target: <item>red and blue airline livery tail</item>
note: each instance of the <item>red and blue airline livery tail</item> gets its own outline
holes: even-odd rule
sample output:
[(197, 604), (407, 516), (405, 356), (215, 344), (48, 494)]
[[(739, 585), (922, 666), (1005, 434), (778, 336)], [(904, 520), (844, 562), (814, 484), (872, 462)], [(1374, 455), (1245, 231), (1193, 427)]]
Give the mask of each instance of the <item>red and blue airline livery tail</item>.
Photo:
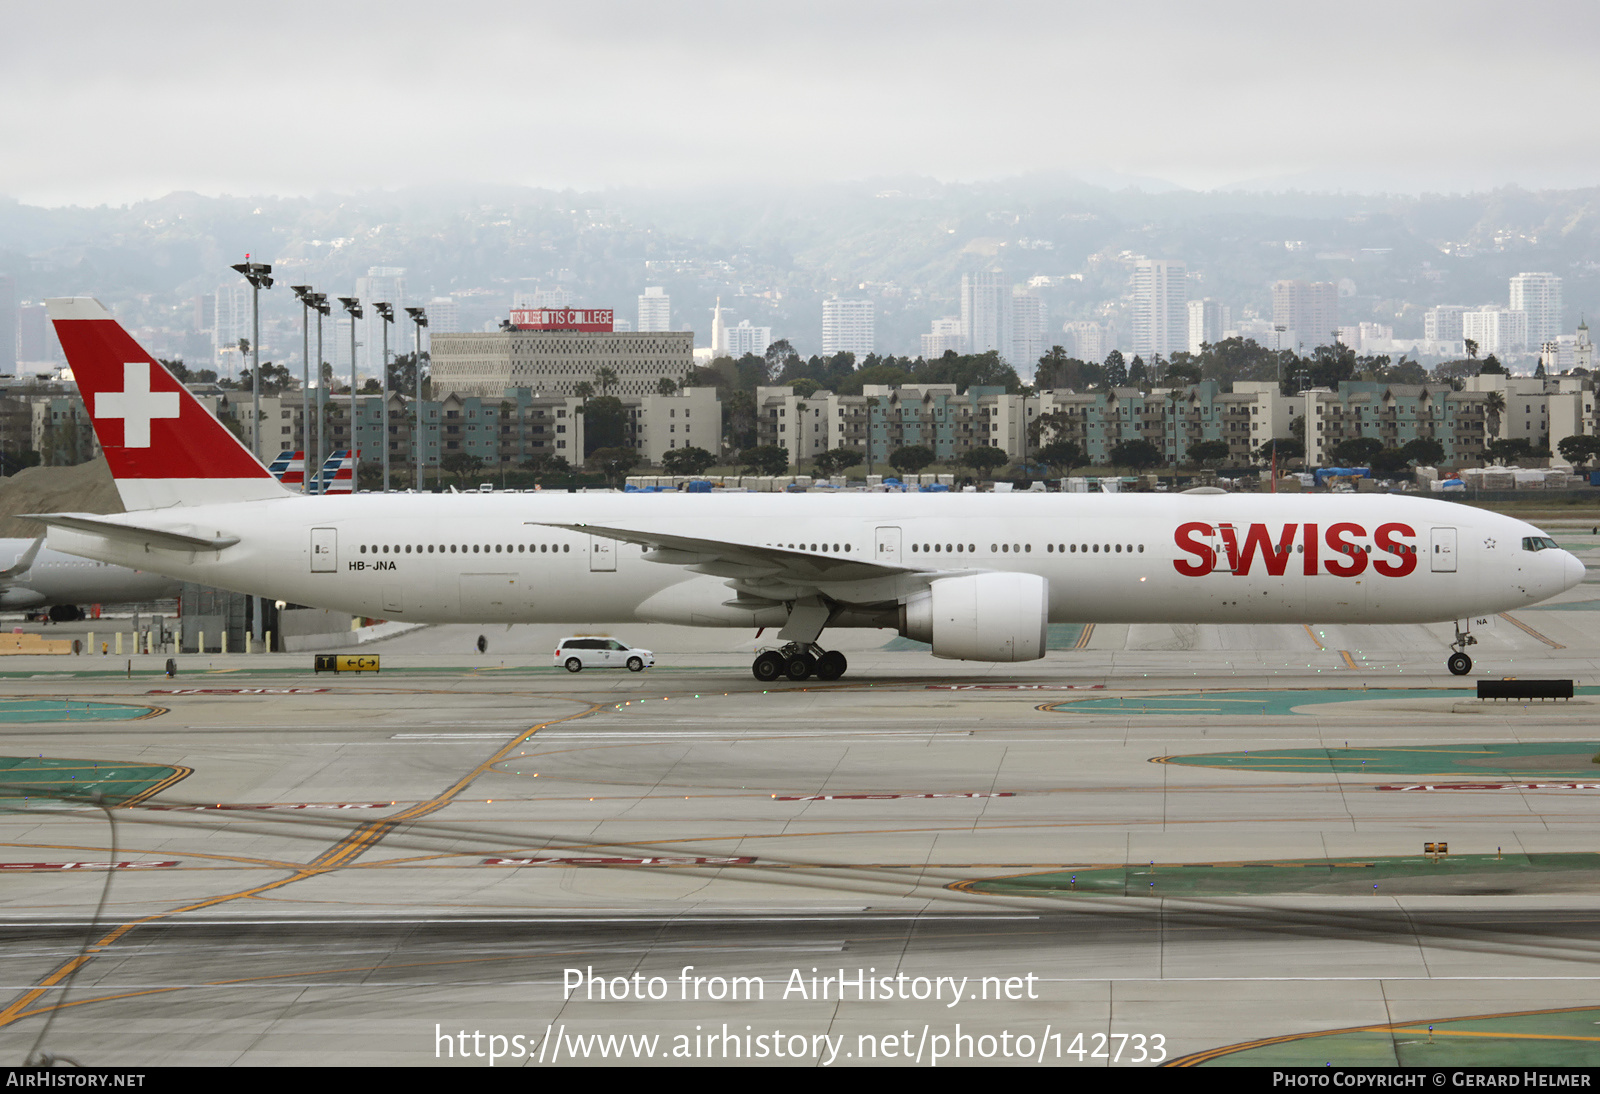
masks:
[(258, 459), (156, 360), (144, 351), (96, 299), (83, 297), (47, 300), (47, 306), (122, 500), (128, 511), (287, 496), (288, 492)]
[(321, 470), (313, 479), (311, 493), (324, 494), (353, 494), (354, 484), (354, 461), (350, 450), (335, 450), (324, 463)]
[(304, 453), (300, 451), (284, 450), (268, 466), (269, 472), (279, 481), (287, 486), (298, 486), (304, 484), (305, 470)]

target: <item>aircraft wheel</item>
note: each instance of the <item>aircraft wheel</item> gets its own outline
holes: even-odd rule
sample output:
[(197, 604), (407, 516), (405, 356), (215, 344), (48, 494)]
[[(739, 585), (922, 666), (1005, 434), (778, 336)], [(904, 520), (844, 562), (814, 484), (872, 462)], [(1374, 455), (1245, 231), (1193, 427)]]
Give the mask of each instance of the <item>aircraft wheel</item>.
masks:
[(847, 668), (847, 661), (843, 654), (836, 651), (827, 651), (816, 662), (816, 674), (820, 680), (831, 681), (843, 676)]
[(627, 669), (632, 672), (639, 672), (643, 670), (644, 664), (641, 658), (637, 657), (632, 657), (627, 660), (626, 665)]
[(80, 620), (85, 617), (83, 611), (74, 605), (54, 605), (48, 611), (48, 616), (51, 621), (58, 622), (72, 622)]
[(1472, 659), (1463, 652), (1456, 652), (1451, 655), (1447, 661), (1447, 667), (1452, 674), (1459, 676), (1467, 675), (1472, 669)]
[(759, 655), (754, 661), (752, 667), (752, 673), (757, 680), (763, 682), (770, 682), (782, 675), (785, 669), (784, 658), (774, 651), (768, 651)]
[(816, 661), (808, 654), (799, 654), (788, 659), (785, 665), (785, 672), (792, 681), (803, 681), (810, 677), (816, 669)]
[(566, 660), (565, 665), (566, 669), (573, 674), (582, 671), (582, 663), (579, 658), (573, 657)]

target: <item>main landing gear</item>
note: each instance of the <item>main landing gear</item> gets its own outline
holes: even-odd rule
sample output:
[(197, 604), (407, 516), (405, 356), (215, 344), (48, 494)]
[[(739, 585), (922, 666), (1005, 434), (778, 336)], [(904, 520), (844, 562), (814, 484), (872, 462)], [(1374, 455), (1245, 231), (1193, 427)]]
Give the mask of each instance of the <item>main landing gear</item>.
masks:
[(833, 681), (843, 676), (848, 666), (845, 656), (837, 651), (825, 651), (815, 643), (790, 642), (780, 648), (763, 650), (752, 663), (752, 672), (757, 681), (770, 682), (784, 676), (795, 681), (802, 681), (814, 676), (823, 681)]
[(1463, 630), (1458, 620), (1455, 626), (1455, 640), (1450, 647), (1453, 652), (1447, 660), (1447, 668), (1453, 675), (1462, 676), (1470, 672), (1473, 664), (1472, 659), (1464, 651), (1465, 647), (1476, 644), (1476, 639), (1469, 633)]

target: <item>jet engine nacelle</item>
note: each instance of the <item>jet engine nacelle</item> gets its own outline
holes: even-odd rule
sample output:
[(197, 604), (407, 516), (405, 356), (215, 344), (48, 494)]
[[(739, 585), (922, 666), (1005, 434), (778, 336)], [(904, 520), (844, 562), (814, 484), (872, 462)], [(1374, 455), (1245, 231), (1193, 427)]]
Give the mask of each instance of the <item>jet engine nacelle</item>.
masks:
[(902, 605), (900, 633), (906, 637), (931, 643), (935, 657), (997, 662), (1015, 662), (1042, 658), (1045, 652), (1048, 617), (1048, 581), (1043, 576), (1021, 573), (987, 573), (934, 580), (927, 593)]

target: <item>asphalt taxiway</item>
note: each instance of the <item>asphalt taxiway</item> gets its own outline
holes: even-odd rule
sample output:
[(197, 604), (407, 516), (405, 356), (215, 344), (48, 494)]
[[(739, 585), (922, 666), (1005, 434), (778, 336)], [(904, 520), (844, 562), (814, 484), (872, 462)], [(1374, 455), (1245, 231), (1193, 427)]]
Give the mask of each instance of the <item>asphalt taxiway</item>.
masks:
[[(1600, 801), (1600, 590), (1588, 582), (1543, 609), (1512, 612), (1478, 635), (1473, 679), (1444, 672), (1448, 627), (1094, 627), (1063, 634), (1045, 661), (999, 666), (945, 663), (878, 632), (847, 635), (850, 675), (835, 684), (756, 683), (748, 671), (751, 636), (655, 627), (605, 628), (658, 654), (655, 670), (567, 673), (549, 664), (554, 640), (583, 628), (431, 628), (377, 644), (381, 675), (313, 675), (310, 654), (180, 658), (177, 677), (160, 675), (165, 658), (11, 657), (0, 663), (1, 1050), (16, 1064), (36, 1050), (95, 1064), (489, 1064), (633, 1062), (1104, 1064), (1371, 1061), (1502, 1062), (1599, 1058), (1600, 907), (1596, 803)], [(1474, 677), (1572, 677), (1583, 689), (1571, 703), (1480, 704)], [(1429, 1045), (1413, 1035), (1428, 1024), (1455, 1023)]]

